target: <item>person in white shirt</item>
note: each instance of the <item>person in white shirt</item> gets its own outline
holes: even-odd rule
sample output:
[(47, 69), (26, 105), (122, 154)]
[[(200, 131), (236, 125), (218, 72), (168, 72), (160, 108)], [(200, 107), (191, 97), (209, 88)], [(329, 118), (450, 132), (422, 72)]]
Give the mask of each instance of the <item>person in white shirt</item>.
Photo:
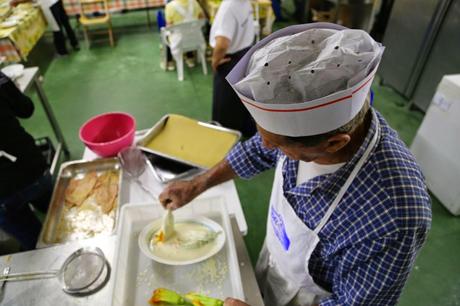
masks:
[[(75, 34), (69, 22), (69, 19), (63, 6), (62, 0), (37, 0), (38, 4), (40, 5), (44, 15), (48, 23), (49, 28), (53, 31), (53, 39), (56, 51), (60, 55), (67, 55), (68, 51), (66, 45), (66, 38), (64, 34), (64, 28), (68, 38), (72, 47), (75, 51), (79, 51), (79, 44)], [(32, 0), (13, 0), (9, 3), (13, 6), (15, 6), (21, 3), (32, 2)]]
[(212, 61), (212, 67), (214, 72), (213, 95), (212, 120), (216, 121), (226, 127), (241, 131), (244, 136), (249, 137), (256, 133), (255, 123), (246, 109), (240, 102), (239, 98), (225, 79), (226, 76), (232, 69), (253, 43), (255, 37), (253, 19), (253, 12), (251, 4), (249, 0), (224, 0), (220, 6), (213, 22), (210, 33), (210, 44), (213, 48)]

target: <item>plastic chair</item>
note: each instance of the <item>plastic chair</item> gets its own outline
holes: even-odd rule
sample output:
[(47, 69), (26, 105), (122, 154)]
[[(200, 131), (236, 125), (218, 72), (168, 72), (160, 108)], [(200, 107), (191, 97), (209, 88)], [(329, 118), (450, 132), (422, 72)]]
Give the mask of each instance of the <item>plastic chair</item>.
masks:
[[(84, 34), (85, 39), (88, 49), (90, 46), (88, 31), (88, 27), (96, 25), (107, 24), (108, 29), (108, 33), (111, 47), (114, 47), (114, 41), (112, 29), (111, 18), (110, 11), (109, 13), (107, 0), (79, 0), (80, 8), (80, 16), (79, 21), (81, 25), (82, 23)], [(101, 16), (89, 17), (87, 16), (91, 13), (85, 14), (85, 7), (89, 6), (93, 7), (98, 5), (102, 6), (103, 11)]]
[[(207, 76), (207, 66), (205, 57), (206, 43), (202, 30), (202, 29), (205, 24), (205, 20), (195, 20), (161, 28), (161, 40), (164, 45), (170, 47), (172, 55), (176, 63), (178, 78), (179, 81), (183, 81), (184, 77), (183, 66), (183, 57), (186, 52), (197, 51), (198, 59), (201, 63), (203, 72)], [(166, 62), (166, 47), (163, 48), (164, 58)]]

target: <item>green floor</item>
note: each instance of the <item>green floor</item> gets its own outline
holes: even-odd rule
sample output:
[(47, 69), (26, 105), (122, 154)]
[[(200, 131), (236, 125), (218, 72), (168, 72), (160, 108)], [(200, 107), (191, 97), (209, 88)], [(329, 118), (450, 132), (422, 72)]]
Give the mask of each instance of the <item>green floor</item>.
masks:
[[(84, 48), (79, 52), (66, 57), (54, 59), (46, 71), (44, 87), (69, 145), (73, 159), (81, 158), (83, 146), (78, 137), (78, 130), (82, 123), (93, 115), (109, 111), (128, 111), (136, 117), (139, 129), (149, 128), (166, 113), (177, 113), (203, 120), (209, 120), (211, 112), (212, 75), (204, 76), (199, 67), (185, 70), (185, 80), (179, 83), (175, 72), (164, 72), (159, 67), (159, 36), (155, 29), (148, 30), (145, 24), (145, 12), (116, 17), (114, 21), (117, 44), (113, 49), (108, 46), (108, 41), (101, 41), (89, 50)], [(460, 219), (451, 216), (435, 198), (433, 198), (433, 227), (426, 244), (417, 261), (401, 299), (400, 305), (408, 306), (417, 305), (460, 305)], [(236, 181), (239, 194), (249, 227), (246, 243), (252, 259), (254, 263), (264, 238), (267, 204), (272, 183), (273, 171), (261, 175), (249, 182), (241, 180)], [(420, 113), (409, 111), (404, 100), (390, 89), (377, 86), (379, 82), (374, 82), (376, 107), (398, 131), (405, 142), (410, 144), (423, 117)], [(37, 103), (37, 110), (33, 118), (23, 122), (25, 127), (36, 137), (53, 134), (42, 110)]]

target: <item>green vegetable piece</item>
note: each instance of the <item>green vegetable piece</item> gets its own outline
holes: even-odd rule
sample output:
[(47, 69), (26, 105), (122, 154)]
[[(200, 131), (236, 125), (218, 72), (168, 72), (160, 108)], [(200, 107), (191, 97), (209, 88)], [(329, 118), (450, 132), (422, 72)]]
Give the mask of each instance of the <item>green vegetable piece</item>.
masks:
[(150, 305), (161, 306), (167, 306), (186, 305), (183, 297), (174, 291), (163, 288), (159, 288), (154, 291), (153, 295), (149, 301)]
[(189, 293), (184, 296), (184, 297), (187, 302), (192, 304), (194, 306), (223, 306), (224, 302), (221, 300), (209, 297), (195, 293)]

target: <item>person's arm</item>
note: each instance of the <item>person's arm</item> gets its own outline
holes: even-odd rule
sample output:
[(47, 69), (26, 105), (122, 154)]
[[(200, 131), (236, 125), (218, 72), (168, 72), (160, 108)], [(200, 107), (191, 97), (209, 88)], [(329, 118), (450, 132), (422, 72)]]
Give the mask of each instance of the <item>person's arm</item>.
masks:
[(215, 37), (216, 43), (214, 50), (213, 48), (212, 58), (212, 62), (211, 64), (213, 71), (216, 71), (218, 66), (225, 63), (230, 61), (230, 58), (226, 58), (225, 56), (230, 46), (231, 41), (226, 37), (222, 36), (217, 36)]
[(224, 160), (209, 170), (189, 181), (179, 181), (169, 184), (160, 195), (159, 199), (163, 206), (167, 208), (176, 209), (183, 206), (192, 200), (201, 193), (210, 188), (238, 176), (245, 179), (249, 179), (259, 173), (275, 166), (278, 156), (279, 151), (264, 148), (260, 137), (257, 133), (255, 136), (243, 143), (237, 144), (231, 151)]
[(194, 3), (194, 10), (196, 14), (198, 19), (203, 19), (208, 17), (204, 14), (204, 11), (199, 1), (195, 0)]
[(11, 0), (10, 3), (10, 5), (14, 7), (22, 3), (33, 2), (32, 0)]
[(412, 268), (417, 253), (426, 237), (427, 229), (421, 229), (417, 231), (405, 231), (397, 232), (376, 240), (366, 240), (343, 252), (342, 258), (334, 272), (331, 296), (320, 301), (320, 306), (353, 305), (396, 305), (403, 287)]
[(235, 299), (231, 298), (227, 298), (224, 302), (224, 305), (222, 306), (250, 306), (250, 305), (240, 300)]
[(4, 101), (17, 117), (22, 118), (27, 118), (31, 117), (34, 111), (34, 105), (31, 99), (27, 96), (23, 94), (9, 78), (2, 74), (0, 74), (0, 101)]
[(188, 203), (201, 193), (210, 188), (231, 179), (235, 177), (235, 173), (227, 161), (224, 159), (214, 167), (202, 174), (189, 181), (179, 181), (169, 184), (161, 194), (160, 193), (159, 200), (165, 208), (175, 209), (179, 208)]

